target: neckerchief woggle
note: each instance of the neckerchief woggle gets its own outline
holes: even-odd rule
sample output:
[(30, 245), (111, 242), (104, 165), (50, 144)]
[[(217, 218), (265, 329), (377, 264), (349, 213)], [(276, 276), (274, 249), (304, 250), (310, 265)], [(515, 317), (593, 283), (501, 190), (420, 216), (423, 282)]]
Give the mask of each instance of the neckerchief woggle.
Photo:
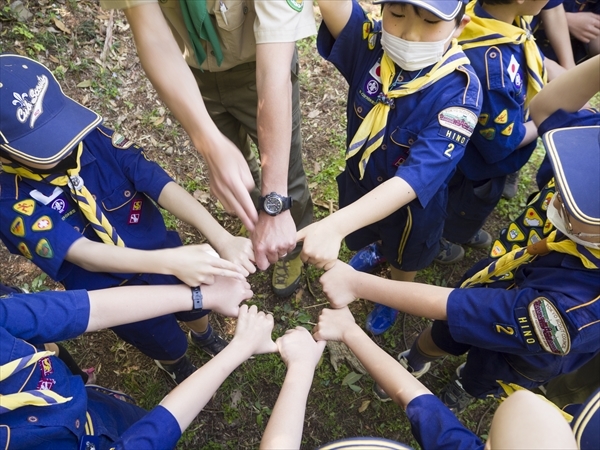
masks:
[(117, 246), (124, 247), (124, 243), (101, 210), (93, 196), (87, 188), (79, 174), (81, 167), (81, 156), (83, 149), (83, 144), (81, 141), (78, 146), (76, 156), (77, 164), (76, 168), (68, 170), (66, 175), (55, 174), (41, 175), (32, 172), (25, 167), (17, 165), (11, 162), (7, 163), (3, 163), (3, 171), (7, 173), (14, 174), (23, 178), (38, 181), (44, 181), (56, 186), (69, 186), (71, 192), (79, 207), (90, 224), (96, 233), (104, 243)]
[(459, 66), (471, 63), (454, 38), (450, 47), (439, 62), (435, 64), (428, 73), (390, 91), (389, 89), (393, 82), (395, 75), (395, 64), (384, 50), (381, 62), (381, 74), (382, 90), (377, 99), (377, 104), (371, 109), (362, 122), (347, 149), (346, 160), (350, 159), (366, 146), (359, 162), (360, 179), (362, 180), (371, 154), (380, 148), (383, 141), (389, 113), (394, 99), (413, 94), (429, 87), (444, 77), (455, 71)]
[(464, 50), (472, 48), (505, 44), (515, 44), (523, 46), (527, 67), (527, 91), (525, 103), (526, 115), (526, 121), (529, 115), (528, 110), (529, 103), (532, 99), (543, 87), (547, 82), (547, 74), (543, 62), (542, 56), (533, 36), (530, 25), (533, 16), (518, 16), (516, 20), (520, 26), (516, 26), (495, 19), (478, 17), (475, 13), (476, 0), (472, 0), (466, 7), (466, 13), (471, 19), (459, 37), (460, 44)]

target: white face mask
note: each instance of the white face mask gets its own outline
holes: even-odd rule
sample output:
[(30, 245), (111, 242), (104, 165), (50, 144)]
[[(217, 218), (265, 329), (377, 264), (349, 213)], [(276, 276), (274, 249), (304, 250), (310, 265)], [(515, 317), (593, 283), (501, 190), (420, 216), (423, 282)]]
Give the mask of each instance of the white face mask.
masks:
[(553, 225), (567, 237), (574, 242), (588, 248), (596, 249), (600, 249), (600, 243), (596, 243), (587, 241), (582, 239), (578, 236), (574, 235), (568, 231), (569, 228), (566, 221), (562, 216), (559, 210), (555, 207), (554, 202), (554, 196), (550, 201), (547, 208), (547, 217)]
[(448, 37), (440, 41), (432, 42), (418, 42), (408, 41), (398, 37), (394, 36), (382, 29), (382, 34), (381, 43), (384, 50), (393, 61), (404, 70), (411, 71), (419, 70), (439, 62), (445, 52), (445, 45), (452, 37), (456, 29), (455, 27)]

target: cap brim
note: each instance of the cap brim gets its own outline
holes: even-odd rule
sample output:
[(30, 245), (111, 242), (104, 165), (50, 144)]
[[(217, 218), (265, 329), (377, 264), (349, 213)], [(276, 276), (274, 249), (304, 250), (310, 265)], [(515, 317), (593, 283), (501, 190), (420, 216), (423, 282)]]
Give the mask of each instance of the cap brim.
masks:
[(0, 144), (0, 147), (10, 154), (29, 162), (40, 164), (51, 164), (60, 161), (79, 142), (98, 125), (102, 122), (102, 117), (93, 111), (64, 95), (65, 106), (50, 120), (46, 124), (36, 127), (34, 131), (8, 144)]
[(600, 126), (589, 126), (585, 127), (574, 127), (551, 130), (543, 135), (543, 142), (553, 168), (556, 183), (568, 212), (579, 221), (591, 225), (600, 225)]
[(422, 0), (380, 0), (373, 2), (374, 4), (395, 3), (401, 3), (410, 4), (426, 10), (430, 12), (445, 21), (449, 21), (455, 18), (461, 9), (463, 2), (459, 1), (454, 1), (444, 0), (433, 2), (429, 2)]

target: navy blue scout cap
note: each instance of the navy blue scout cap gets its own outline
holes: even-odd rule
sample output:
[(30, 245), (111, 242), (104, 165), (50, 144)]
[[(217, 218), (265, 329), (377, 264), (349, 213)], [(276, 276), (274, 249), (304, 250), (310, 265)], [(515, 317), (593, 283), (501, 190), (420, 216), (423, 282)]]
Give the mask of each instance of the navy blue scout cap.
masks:
[(0, 148), (9, 154), (30, 162), (41, 164), (50, 164), (60, 161), (79, 142), (103, 120), (99, 115), (66, 96), (55, 78), (48, 68), (29, 58), (17, 55), (2, 54), (0, 58)]
[(404, 3), (413, 5), (424, 9), (430, 12), (445, 21), (449, 21), (455, 18), (461, 9), (461, 7), (469, 2), (469, 0), (380, 0), (373, 2), (374, 4), (393, 3)]
[(587, 126), (555, 129), (543, 134), (543, 142), (549, 156), (554, 171), (556, 184), (569, 214), (581, 222), (592, 225), (600, 226), (600, 126)]
[(348, 438), (329, 443), (318, 448), (318, 450), (413, 450), (413, 448), (405, 444), (387, 439), (374, 437), (357, 437), (353, 438)]

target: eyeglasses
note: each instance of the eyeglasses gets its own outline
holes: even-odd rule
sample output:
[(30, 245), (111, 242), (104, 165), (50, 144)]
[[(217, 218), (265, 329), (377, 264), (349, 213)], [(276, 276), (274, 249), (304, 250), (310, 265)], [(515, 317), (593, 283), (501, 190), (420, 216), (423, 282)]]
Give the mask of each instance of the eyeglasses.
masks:
[(596, 238), (600, 236), (600, 234), (596, 233), (585, 233), (581, 232), (573, 233), (573, 227), (571, 223), (571, 219), (564, 202), (561, 196), (560, 192), (556, 191), (556, 196), (560, 204), (561, 209), (560, 210), (564, 220), (567, 227), (567, 230), (570, 235), (582, 238)]

